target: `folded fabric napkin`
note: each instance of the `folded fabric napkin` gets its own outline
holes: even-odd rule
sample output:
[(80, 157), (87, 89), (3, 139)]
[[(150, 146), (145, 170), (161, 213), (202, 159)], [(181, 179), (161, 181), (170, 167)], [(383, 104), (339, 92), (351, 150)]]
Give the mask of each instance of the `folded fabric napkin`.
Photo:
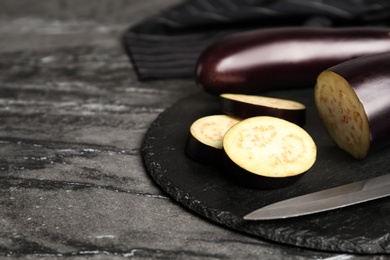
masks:
[(211, 43), (221, 37), (230, 33), (254, 29), (287, 26), (311, 26), (334, 27), (357, 26), (390, 26), (390, 1), (386, 0), (192, 0), (173, 7), (130, 28), (124, 34), (123, 43), (138, 76), (140, 80), (170, 78), (193, 77), (195, 64), (200, 53)]

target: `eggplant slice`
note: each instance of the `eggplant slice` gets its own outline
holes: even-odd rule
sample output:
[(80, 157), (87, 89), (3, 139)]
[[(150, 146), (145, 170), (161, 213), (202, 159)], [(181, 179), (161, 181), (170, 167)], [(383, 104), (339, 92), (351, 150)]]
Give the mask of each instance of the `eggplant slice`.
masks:
[(259, 96), (255, 95), (235, 94), (226, 93), (220, 95), (220, 106), (223, 113), (245, 119), (246, 118), (258, 116), (272, 116), (284, 119), (291, 122), (302, 126), (305, 124), (306, 116), (306, 108), (304, 104), (291, 100), (269, 97)]
[(279, 118), (266, 116), (259, 116), (245, 119), (235, 125), (227, 131), (223, 139), (223, 145), (225, 169), (235, 179), (247, 186), (264, 189), (271, 189), (284, 187), (297, 181), (306, 171), (312, 167), (316, 160), (317, 148), (315, 143), (310, 135), (303, 129), (297, 125), (285, 120)]
[(227, 130), (240, 121), (240, 119), (225, 115), (210, 115), (197, 119), (190, 127), (190, 132), (187, 139), (185, 150), (188, 157), (202, 164), (214, 166), (222, 166), (222, 140)]

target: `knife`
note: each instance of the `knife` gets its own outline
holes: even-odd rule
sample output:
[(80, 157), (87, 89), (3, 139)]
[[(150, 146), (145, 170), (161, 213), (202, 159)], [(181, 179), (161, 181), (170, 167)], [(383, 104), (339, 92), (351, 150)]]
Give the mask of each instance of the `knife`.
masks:
[(281, 201), (258, 209), (244, 216), (244, 220), (260, 220), (283, 219), (317, 213), (365, 202), (385, 197), (390, 195), (390, 174), (385, 175), (336, 187), (308, 194)]

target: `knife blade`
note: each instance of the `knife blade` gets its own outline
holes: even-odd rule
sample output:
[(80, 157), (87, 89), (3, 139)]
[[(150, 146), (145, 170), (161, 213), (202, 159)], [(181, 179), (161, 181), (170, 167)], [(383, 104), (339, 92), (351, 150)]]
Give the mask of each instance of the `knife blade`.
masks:
[(271, 204), (256, 210), (244, 216), (244, 220), (263, 220), (282, 219), (307, 215), (326, 211), (344, 207), (377, 199), (385, 197), (390, 195), (390, 174), (377, 177), (344, 185), (316, 192), (296, 197)]

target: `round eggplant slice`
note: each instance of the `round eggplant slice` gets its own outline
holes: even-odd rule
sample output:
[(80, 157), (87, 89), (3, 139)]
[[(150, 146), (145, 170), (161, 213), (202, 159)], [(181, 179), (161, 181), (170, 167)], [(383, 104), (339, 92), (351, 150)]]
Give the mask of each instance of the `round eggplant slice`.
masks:
[(321, 120), (330, 136), (339, 147), (358, 159), (362, 159), (366, 157), (370, 151), (376, 150), (390, 144), (390, 53), (383, 53), (381, 54), (364, 56), (336, 65), (321, 73), (318, 77), (315, 89), (315, 102)]
[(304, 104), (295, 101), (277, 98), (242, 94), (227, 94), (220, 94), (220, 106), (223, 113), (245, 119), (246, 118), (258, 116), (271, 116), (281, 118), (301, 126), (305, 124), (306, 116), (306, 108)]
[(222, 147), (222, 139), (227, 130), (240, 121), (239, 119), (226, 115), (212, 115), (197, 119), (190, 127), (190, 131), (186, 143), (185, 149), (187, 156), (196, 161), (203, 164), (213, 166), (222, 166), (222, 160), (223, 156)]
[(225, 170), (235, 179), (246, 186), (263, 189), (270, 189), (281, 188), (292, 184), (298, 180), (306, 171), (312, 167), (316, 160), (317, 150), (316, 144), (308, 133), (303, 129), (297, 125), (285, 120), (279, 118), (263, 116), (245, 119), (235, 125), (227, 131), (223, 139), (224, 163)]
[(231, 34), (215, 42), (203, 51), (198, 59), (195, 72), (195, 77), (198, 85), (205, 91), (216, 96), (225, 93), (252, 94), (267, 90), (309, 87), (314, 87), (318, 74), (330, 67), (347, 60), (361, 56), (390, 51), (390, 29), (377, 27), (373, 28), (363, 27), (339, 28), (297, 27), (277, 28), (261, 29)]

